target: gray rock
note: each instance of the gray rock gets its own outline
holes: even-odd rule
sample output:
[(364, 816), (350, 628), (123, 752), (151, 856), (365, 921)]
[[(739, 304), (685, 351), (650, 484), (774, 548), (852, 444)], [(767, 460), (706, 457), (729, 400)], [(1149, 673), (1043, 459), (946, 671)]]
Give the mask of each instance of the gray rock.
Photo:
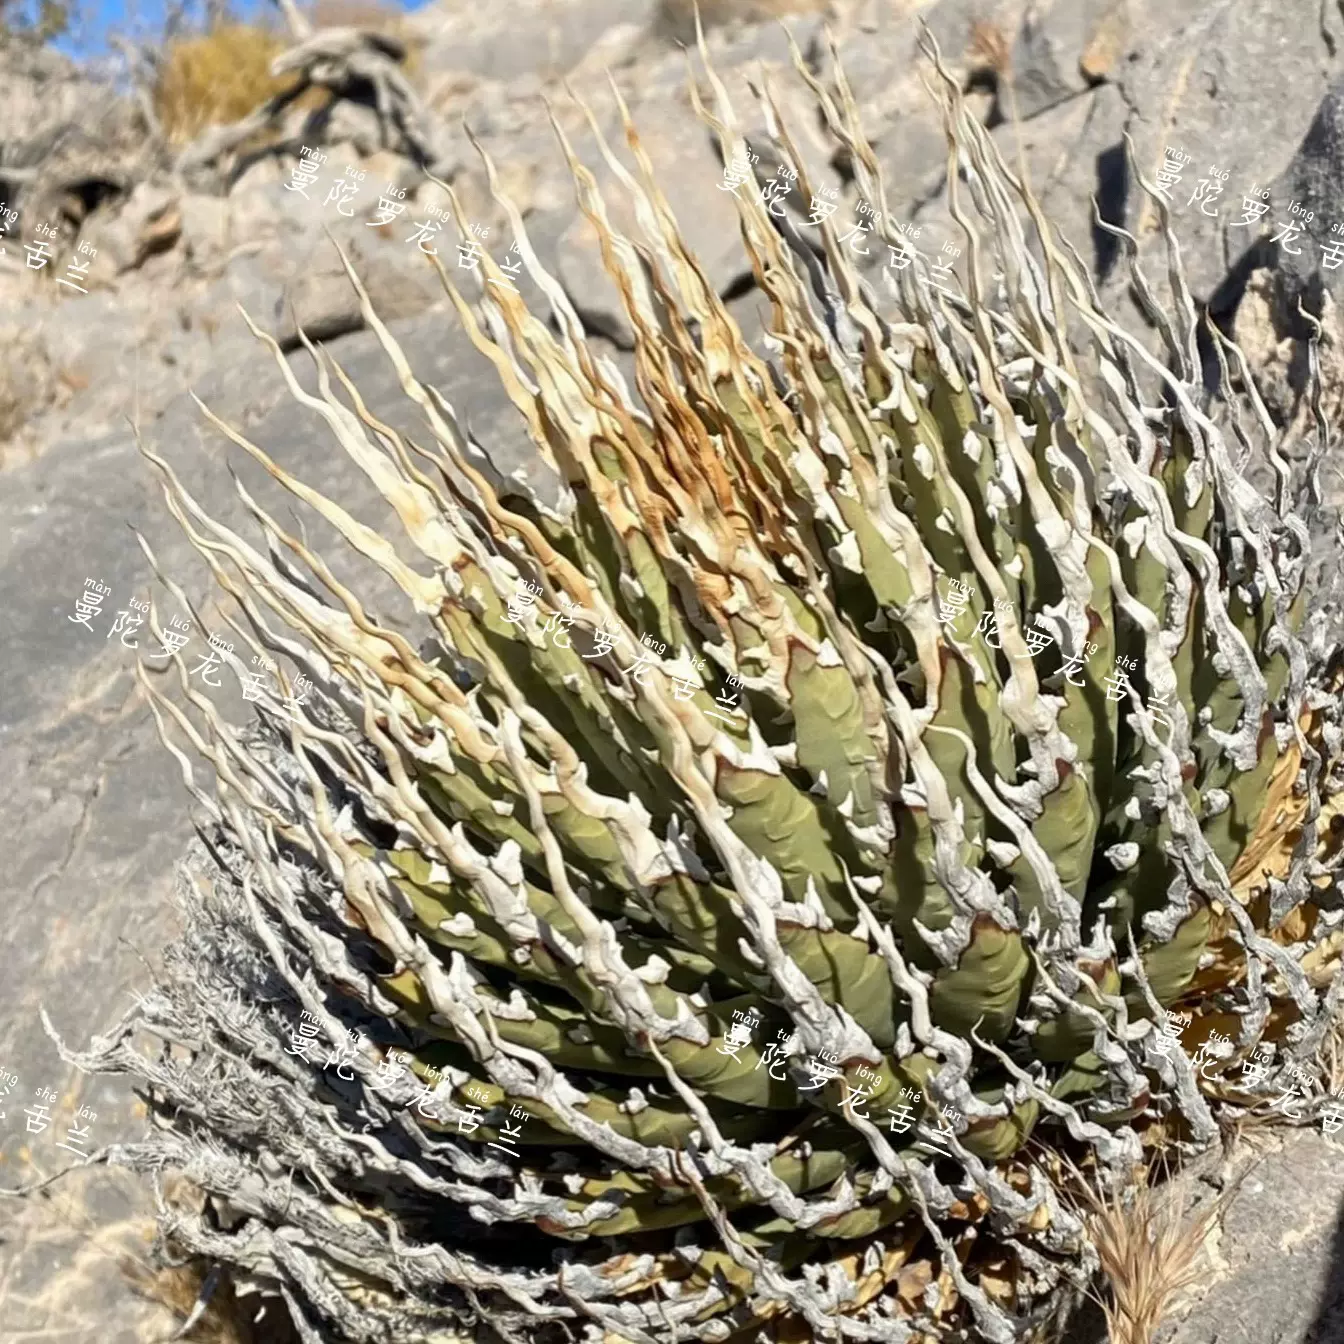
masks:
[(82, 110), (87, 110), (88, 82), (71, 58), (47, 46), (7, 41), (0, 51), (0, 70), (7, 92), (6, 138), (21, 143), (41, 143), (50, 128), (75, 122)]
[(556, 272), (573, 306), (588, 330), (605, 336), (622, 349), (634, 349), (634, 331), (625, 313), (618, 290), (602, 265), (596, 232), (586, 219), (572, 221), (557, 243)]
[[(56, 379), (50, 350), (41, 331), (34, 328), (31, 314), (20, 311), (0, 325), (0, 350), (4, 351), (0, 364), (0, 445), (13, 440), (27, 422), (56, 396)], [(4, 447), (0, 446), (0, 467), (4, 465)]]
[(3, 151), (0, 155), (0, 200), (20, 209), (22, 229), (28, 233), (41, 223), (78, 225), (103, 196), (121, 197), (142, 175), (155, 154), (137, 107), (112, 80), (52, 49), (7, 35), (0, 47), (0, 86), (4, 91)]
[(469, 6), (438, 6), (407, 19), (425, 40), (419, 57), (425, 83), (432, 90), (436, 83), (459, 72), (468, 72), (480, 79), (508, 81), (531, 72), (552, 79), (572, 68), (609, 28), (625, 23), (648, 24), (655, 11), (651, 0), (544, 0), (522, 0), (502, 10)]
[[(652, 47), (647, 24), (641, 21), (642, 7), (636, 6), (628, 19), (605, 28), (601, 33), (566, 72), (565, 79), (574, 89), (589, 91), (604, 81), (607, 71), (618, 72), (628, 68)], [(520, 85), (516, 82), (510, 88), (518, 90)], [(529, 77), (537, 79), (537, 73)]]
[(698, 12), (702, 28), (711, 32), (721, 28), (733, 29), (745, 25), (764, 24), (790, 16), (809, 15), (828, 10), (834, 14), (835, 6), (828, 6), (824, 0), (659, 0), (656, 30), (665, 39), (689, 45), (694, 43), (696, 36), (696, 17)]
[(319, 180), (301, 190), (289, 190), (291, 175), (277, 160), (255, 165), (238, 182), (228, 196), (230, 245), (261, 242), (282, 238), (288, 239), (314, 231), (323, 219), (322, 204), (330, 179), (340, 175), (341, 168), (326, 164), (319, 169)]
[[(1159, 1327), (1153, 1344), (1333, 1344), (1344, 1336), (1344, 1262), (1341, 1258), (1341, 1228), (1344, 1224), (1344, 1152), (1336, 1141), (1310, 1130), (1269, 1138), (1260, 1164), (1251, 1170), (1227, 1209), (1221, 1234), (1211, 1246), (1204, 1273), (1178, 1317)], [(1242, 1151), (1238, 1167), (1244, 1167), (1253, 1154)]]
[[(714, 64), (730, 74), (759, 61), (780, 69), (792, 68), (792, 60), (788, 35), (791, 34), (806, 61), (812, 66), (819, 65), (825, 41), (825, 26), (821, 14), (800, 12), (780, 15), (770, 22), (759, 22), (722, 32), (712, 32), (706, 40)], [(800, 5), (799, 10), (805, 10), (808, 6)]]
[[(358, 303), (327, 232), (339, 241), (360, 273), (378, 310), (389, 317), (404, 317), (424, 309), (443, 298), (440, 283), (418, 248), (406, 243), (423, 215), (408, 196), (406, 209), (388, 225), (370, 228), (379, 194), (385, 190), (390, 156), (381, 156), (366, 169), (349, 146), (335, 146), (306, 195), (275, 182), (238, 188), (229, 196), (224, 255), (217, 258), (223, 276), (192, 305), (195, 312), (206, 313), (241, 302), (256, 318), (273, 327), (285, 347), (296, 343), (297, 320), (314, 339), (330, 339), (362, 326)], [(365, 174), (353, 201), (333, 202), (326, 199), (332, 182), (340, 178), (347, 165)]]
[(181, 223), (181, 243), (184, 259), (188, 266), (197, 273), (206, 273), (218, 267), (232, 246), (232, 213), (228, 199), (220, 196), (186, 193), (178, 201)]
[(1341, 282), (1338, 267), (1322, 267), (1322, 253), (1333, 243), (1336, 250), (1344, 246), (1344, 75), (1335, 79), (1318, 106), (1312, 122), (1289, 164), (1272, 185), (1270, 216), (1284, 235), (1278, 246), (1276, 262), (1285, 283), (1303, 293), (1314, 280), (1338, 293)]
[[(810, 15), (751, 27), (728, 39), (719, 34), (709, 44), (711, 57), (747, 139), (761, 157), (755, 173), (761, 182), (769, 181), (783, 162), (766, 141), (767, 118), (761, 102), (752, 90), (773, 94), (787, 129), (797, 148), (800, 165), (816, 189), (840, 187), (842, 180), (834, 164), (838, 146), (826, 130), (813, 95), (795, 69), (785, 28), (791, 32), (806, 64), (814, 73), (822, 68), (823, 27), (820, 18)], [(709, 79), (699, 80), (702, 99), (712, 112), (716, 106)], [(811, 206), (795, 194), (789, 203), (805, 217)]]
[[(1288, 164), (1340, 64), (1321, 37), (1318, 0), (1239, 0), (1209, 5), (1188, 0), (1153, 6), (1115, 78), (1132, 113), (1127, 122), (1142, 173), (1155, 183), (1168, 145), (1191, 157), (1171, 191), (1171, 214), (1189, 284), (1198, 298), (1207, 300), (1216, 316), (1231, 318), (1248, 274), (1244, 256), (1256, 230), (1238, 227), (1245, 195), (1276, 180)], [(1146, 272), (1156, 280), (1165, 273), (1165, 257), (1157, 227), (1157, 212), (1131, 178), (1124, 209), (1125, 225), (1138, 236)], [(1220, 197), (1192, 200), (1200, 179), (1211, 180), (1214, 168), (1228, 175)]]
[[(930, 212), (945, 213), (942, 197), (946, 175), (947, 142), (938, 115), (920, 89), (924, 105), (919, 111), (912, 107), (879, 134), (873, 147), (882, 175), (883, 188), (888, 212), (899, 223), (923, 222)], [(982, 105), (987, 112), (988, 100), (981, 98)]]
[(176, 242), (182, 229), (177, 191), (167, 186), (151, 182), (141, 182), (135, 186), (128, 199), (118, 202), (115, 208), (96, 211), (81, 229), (81, 241), (96, 247), (101, 262), (100, 267), (109, 266), (118, 274), (137, 268), (152, 254), (170, 249)]
[[(1287, 453), (1296, 454), (1300, 435), (1314, 433), (1314, 416), (1307, 392), (1309, 380), (1308, 351), (1309, 325), (1296, 310), (1292, 281), (1286, 282), (1277, 267), (1255, 266), (1238, 286), (1238, 302), (1230, 323), (1232, 335), (1246, 356), (1255, 384), (1272, 417), (1286, 430)], [(1344, 369), (1336, 352), (1344, 330), (1337, 302), (1327, 288), (1311, 296), (1311, 306), (1322, 326), (1321, 364), (1322, 408), (1328, 423), (1336, 425), (1344, 402)], [(1208, 368), (1205, 378), (1213, 380), (1217, 370)], [(1337, 468), (1329, 473), (1337, 478)]]
[(1106, 79), (1127, 47), (1134, 25), (1136, 10), (1145, 0), (1033, 0), (1023, 17), (1011, 51), (1011, 80), (1017, 114), (1026, 120)]
[(1104, 220), (1116, 221), (1123, 196), (1123, 136), (1129, 113), (1119, 89), (1112, 85), (1102, 85), (1045, 111), (1016, 129), (1004, 124), (992, 132), (1009, 165), (1015, 165), (1019, 136), (1033, 192), (1041, 204), (1044, 216), (1059, 234), (1071, 241), (1096, 278), (1103, 280), (1111, 274), (1117, 259), (1113, 237), (1094, 225), (1094, 198)]
[[(145, 305), (111, 287), (94, 287), (85, 295), (61, 288), (54, 303), (32, 298), (16, 306), (0, 327), (0, 339), (6, 352), (0, 371), (0, 395), (8, 417), (0, 436), (13, 435), (14, 459), (21, 460), (19, 451), (75, 432), (97, 437), (114, 421), (165, 402), (180, 391), (182, 371), (194, 353), (192, 340), (181, 332), (176, 311), (161, 301)], [(150, 299), (174, 262), (168, 255), (151, 258), (136, 276), (150, 287)], [(170, 351), (163, 339), (169, 330), (177, 336)], [(144, 296), (138, 282), (134, 294)]]
[[(187, 797), (177, 765), (157, 741), (151, 714), (133, 675), (137, 652), (111, 633), (115, 613), (151, 593), (151, 573), (129, 527), (140, 529), (214, 630), (221, 627), (205, 570), (162, 505), (155, 477), (124, 428), (95, 441), (82, 437), (55, 444), (37, 462), (8, 471), (0, 495), (0, 599), (6, 611), (6, 676), (0, 680), (0, 824), (4, 827), (6, 916), (0, 940), (6, 992), (0, 998), (0, 1067), (18, 1075), (19, 1087), (0, 1106), (0, 1185), (9, 1188), (58, 1171), (77, 1157), (56, 1147), (81, 1104), (95, 1111), (89, 1148), (140, 1137), (145, 1117), (126, 1081), (83, 1078), (59, 1059), (36, 1015), (44, 1004), (61, 1034), (76, 1047), (121, 1014), (135, 991), (148, 988), (158, 953), (174, 931), (171, 870), (190, 833)], [(72, 1344), (143, 1344), (169, 1336), (168, 1320), (130, 1296), (114, 1258), (123, 1246), (144, 1256), (148, 1184), (100, 1168), (59, 1183), (50, 1199), (6, 1206), (0, 1271), (7, 1328)], [(321, 421), (289, 400), (270, 355), (250, 341), (243, 362), (221, 363), (196, 388), (213, 409), (391, 537), (397, 530), (366, 479), (332, 441)], [(453, 323), (423, 318), (393, 324), (414, 367), (457, 406), (506, 470), (533, 461), (519, 422), (484, 362)], [(205, 426), (191, 400), (181, 393), (158, 423), (143, 427), (148, 445), (171, 461), (194, 493), (230, 525), (246, 527), (226, 469), (231, 458), (249, 487), (282, 518), (295, 502)], [(367, 332), (333, 347), (377, 413), (406, 431), (419, 429), (388, 361)], [(90, 577), (110, 590), (92, 630), (67, 619)], [(30, 1135), (23, 1112), (46, 1087), (55, 1092), (46, 1129)], [(350, 563), (318, 519), (313, 533), (347, 583)], [(231, 718), (248, 712), (228, 684), (209, 694)], [(396, 625), (399, 610), (392, 594), (373, 588), (379, 617)], [(155, 598), (162, 622), (182, 609), (160, 591)], [(294, 361), (302, 381), (314, 385), (305, 354)], [(191, 671), (201, 631), (183, 652)], [(144, 627), (127, 635), (151, 649)], [(220, 349), (240, 349), (230, 333)]]
[(1239, 337), (1255, 354), (1256, 383), (1278, 421), (1302, 428), (1311, 410), (1305, 399), (1308, 375), (1306, 343), (1313, 327), (1299, 308), (1321, 320), (1325, 335), (1321, 353), (1325, 415), (1334, 421), (1344, 405), (1344, 362), (1338, 354), (1344, 334), (1339, 305), (1344, 297), (1344, 190), (1340, 189), (1344, 166), (1344, 79), (1341, 75), (1328, 90), (1294, 156), (1266, 193), (1266, 212), (1245, 232), (1257, 237), (1246, 259), (1263, 262), (1252, 272), (1234, 318)]
[[(1095, 278), (1104, 279), (1114, 267), (1116, 256), (1112, 238), (1094, 225), (1092, 198), (1096, 197), (1104, 218), (1115, 218), (1121, 196), (1117, 177), (1122, 161), (1122, 135), (1128, 112), (1118, 88), (1102, 85), (1052, 107), (1026, 122), (998, 125), (990, 133), (1009, 167), (1019, 175), (1023, 172), (1059, 247), (1059, 236), (1070, 241)], [(943, 244), (964, 248), (963, 234), (950, 213), (943, 173), (931, 186), (929, 196), (908, 213), (909, 224), (922, 230), (912, 243), (929, 261), (940, 260)], [(1025, 207), (1018, 206), (1027, 238), (1038, 260), (1043, 254)], [(960, 273), (964, 258), (955, 264)]]
[[(142, 1179), (133, 1173), (96, 1166), (73, 1170), (42, 1197), (6, 1202), (4, 1267), (6, 1331), (16, 1339), (37, 1338), (56, 1344), (156, 1344), (170, 1338), (181, 1325), (186, 1303), (180, 1316), (165, 1303), (135, 1291), (127, 1275), (133, 1271), (139, 1283), (152, 1279), (148, 1237), (151, 1231)], [(7, 1180), (6, 1167), (0, 1164), (0, 1184)]]
[[(526, 80), (526, 91), (511, 92), (509, 87), (495, 83), (481, 85), (463, 103), (462, 118), (494, 165), (501, 189), (525, 216), (536, 210), (574, 209), (574, 187), (539, 89)], [(450, 180), (472, 219), (503, 228), (506, 217), (492, 198), (483, 160), (463, 135), (462, 165)], [(598, 115), (610, 112), (612, 101), (607, 91), (606, 76), (599, 69), (575, 87), (582, 88), (587, 102)], [(562, 93), (552, 106), (571, 137), (581, 134), (587, 125)]]
[[(728, 191), (718, 189), (724, 178), (723, 163), (711, 144), (707, 128), (698, 124), (687, 101), (669, 96), (663, 103), (643, 102), (634, 116), (637, 131), (688, 246), (699, 257), (710, 279), (722, 294), (750, 273), (750, 264), (741, 245), (737, 211)], [(596, 330), (627, 347), (633, 344), (633, 332), (627, 322), (617, 289), (603, 267), (595, 230), (582, 214), (565, 230), (557, 245), (557, 273), (579, 314)], [(594, 137), (588, 136), (574, 147), (579, 158), (593, 170), (606, 201), (609, 217), (617, 229), (628, 234), (634, 230), (634, 209), (603, 158)], [(622, 135), (610, 125), (605, 132), (608, 143), (632, 172), (638, 171)]]
[[(364, 325), (357, 297), (353, 292), (335, 247), (325, 236), (309, 234), (290, 245), (278, 242), (249, 255), (239, 256), (229, 264), (221, 281), (205, 295), (199, 309), (216, 312), (223, 302), (241, 304), (258, 321), (272, 331), (285, 349), (299, 344), (297, 332), (301, 325), (312, 340), (328, 340), (360, 329)], [(403, 317), (424, 310), (442, 298), (441, 282), (417, 248), (407, 250), (403, 238), (381, 239), (373, 229), (362, 235), (347, 227), (337, 235), (382, 316)]]
[[(632, 99), (631, 115), (681, 229), (722, 295), (750, 278), (750, 264), (742, 247), (737, 213), (729, 192), (719, 188), (725, 177), (722, 153), (715, 133), (696, 117), (687, 81), (693, 70), (698, 96), (712, 113), (716, 106), (714, 90), (696, 57), (689, 68), (685, 56), (675, 52), (651, 64)], [(754, 173), (758, 186), (770, 180), (781, 164), (762, 142), (767, 117), (751, 86), (772, 91), (814, 188), (836, 190), (841, 180), (831, 161), (836, 147), (822, 131), (820, 118), (792, 64), (786, 25), (806, 58), (817, 61), (821, 26), (815, 17), (803, 17), (781, 24), (761, 24), (708, 34), (710, 60), (725, 85), (734, 116), (750, 144), (760, 147)], [(594, 230), (580, 214), (560, 237), (556, 252), (556, 269), (577, 309), (593, 329), (628, 347), (634, 339), (615, 288), (603, 266)], [(633, 225), (633, 211), (606, 165), (592, 133), (585, 132), (575, 139), (576, 152), (594, 171), (616, 225), (626, 231)], [(629, 168), (635, 168), (614, 111), (601, 119), (606, 137)], [(809, 204), (795, 188), (787, 202), (796, 214), (807, 215)]]
[[(945, 179), (947, 144), (940, 110), (924, 81), (936, 82), (936, 72), (921, 47), (923, 19), (950, 75), (964, 87), (981, 64), (974, 42), (977, 23), (987, 24), (1000, 34), (1013, 31), (1024, 0), (1005, 0), (992, 8), (974, 0), (942, 0), (922, 10), (877, 6), (873, 22), (838, 43), (838, 55), (858, 113), (859, 124), (881, 167), (888, 213), (899, 224), (909, 224), (937, 199)], [(984, 89), (967, 92), (973, 114), (985, 121), (993, 109), (993, 94)], [(873, 266), (886, 251), (872, 247), (861, 265)], [(823, 63), (830, 83), (839, 86), (829, 55)], [(843, 173), (853, 173), (843, 152), (836, 159)], [(857, 198), (852, 196), (847, 209), (857, 206)]]
[(357, 158), (370, 157), (384, 148), (382, 129), (376, 109), (343, 98), (333, 106), (323, 124), (323, 142), (332, 146), (347, 145)]
[[(923, 136), (923, 128), (915, 129), (921, 120), (936, 131), (939, 145), (943, 145), (940, 119), (921, 82), (921, 72), (932, 78), (932, 69), (921, 51), (921, 22), (926, 23), (949, 73), (961, 83), (984, 63), (973, 47), (977, 24), (984, 24), (1001, 35), (1013, 32), (1026, 0), (939, 0), (930, 6), (876, 5), (873, 23), (846, 35), (838, 44), (838, 54), (855, 101), (864, 134), (875, 147), (887, 139), (901, 139), (913, 133)], [(829, 55), (824, 63), (831, 70)]]
[(229, 191), (231, 196), (242, 197), (251, 192), (281, 184), (288, 179), (289, 174), (280, 157), (274, 154), (265, 154), (255, 159), (239, 172), (230, 185)]

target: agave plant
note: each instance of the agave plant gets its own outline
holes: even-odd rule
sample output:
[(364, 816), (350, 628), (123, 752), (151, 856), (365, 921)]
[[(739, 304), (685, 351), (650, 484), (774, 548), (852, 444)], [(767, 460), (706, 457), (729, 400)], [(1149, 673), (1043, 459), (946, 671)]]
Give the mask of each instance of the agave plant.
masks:
[[(363, 312), (424, 424), (419, 442), (375, 416), (330, 353), (312, 348), (318, 391), (306, 390), (267, 334), (281, 377), (395, 510), (401, 536), (381, 535), (203, 407), (210, 422), (328, 525), (413, 607), (412, 625), (380, 620), (309, 544), (238, 486), (265, 546), (215, 521), (161, 457), (165, 499), (226, 593), (240, 681), (253, 653), (278, 669), (247, 727), (228, 724), (175, 655), (182, 697), (142, 682), (205, 818), (180, 880), (188, 924), (160, 987), (79, 1062), (147, 1077), (159, 1132), (109, 1156), (142, 1169), (182, 1171), (209, 1196), (203, 1208), (162, 1204), (171, 1240), (285, 1301), (304, 1340), (433, 1340), (489, 1329), (505, 1340), (1024, 1339), (1096, 1265), (1064, 1169), (1122, 1188), (1149, 1147), (1193, 1151), (1317, 1054), (1344, 994), (1331, 810), (1341, 752), (1337, 655), (1326, 611), (1308, 611), (1310, 543), (1326, 440), (1281, 445), (1237, 349), (1196, 318), (1162, 200), (1146, 179), (1168, 244), (1171, 315), (1156, 303), (1124, 230), (1135, 290), (1152, 311), (1159, 352), (1116, 323), (930, 48), (949, 138), (949, 208), (967, 243), (961, 280), (938, 278), (902, 247), (847, 84), (817, 78), (795, 57), (893, 254), (879, 280), (857, 272), (826, 221), (815, 249), (748, 191), (736, 193), (743, 243), (774, 316), (756, 352), (683, 242), (623, 103), (635, 174), (602, 144), (639, 227), (624, 235), (557, 121), (556, 130), (635, 334), (634, 385), (593, 344), (502, 193), (520, 252), (554, 322), (536, 317), (487, 255), (470, 300), (438, 269), (463, 328), (498, 371), (539, 465), (507, 480), (492, 469), (442, 394), (419, 380), (347, 263)], [(725, 85), (709, 69), (715, 108), (695, 104), (730, 162), (747, 147)], [(776, 154), (809, 175), (768, 89), (758, 94)], [(197, 785), (183, 741), (213, 768), (213, 791)], [(149, 1062), (134, 1046), (143, 1031), (176, 1045)]]

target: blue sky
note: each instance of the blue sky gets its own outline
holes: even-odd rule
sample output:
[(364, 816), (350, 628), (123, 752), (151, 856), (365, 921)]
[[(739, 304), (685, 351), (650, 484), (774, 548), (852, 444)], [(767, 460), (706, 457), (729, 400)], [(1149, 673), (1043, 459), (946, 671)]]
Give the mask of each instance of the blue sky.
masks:
[[(161, 32), (166, 9), (164, 0), (86, 0), (72, 0), (71, 9), (80, 11), (71, 33), (55, 42), (57, 47), (77, 57), (103, 54), (106, 50), (106, 38), (109, 32), (150, 35)], [(264, 8), (258, 0), (235, 0), (235, 8), (242, 16), (249, 16)]]
[[(72, 11), (79, 11), (80, 20), (70, 35), (57, 41), (55, 46), (78, 58), (106, 54), (106, 38), (110, 32), (132, 33), (150, 37), (161, 32), (167, 6), (164, 0), (67, 0)], [(279, 14), (270, 0), (233, 0), (233, 12), (240, 18), (249, 18), (263, 13)], [(383, 0), (388, 4), (404, 9), (417, 9), (428, 0)], [(189, 12), (196, 17), (205, 9), (199, 0), (189, 0)], [(29, 6), (35, 8), (37, 0), (28, 0)]]

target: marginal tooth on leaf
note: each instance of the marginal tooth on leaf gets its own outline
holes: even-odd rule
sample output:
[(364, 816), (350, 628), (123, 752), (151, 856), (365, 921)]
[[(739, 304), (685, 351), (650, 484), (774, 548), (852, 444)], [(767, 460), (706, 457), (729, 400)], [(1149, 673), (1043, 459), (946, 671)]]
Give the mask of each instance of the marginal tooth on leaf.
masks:
[(759, 969), (764, 969), (766, 964), (747, 940), (741, 939), (738, 943), (738, 954), (749, 964)]
[(656, 985), (665, 983), (669, 972), (671, 968), (671, 964), (658, 955), (654, 953), (643, 965), (635, 969), (635, 974), (646, 984)]
[(1138, 844), (1134, 842), (1121, 842), (1108, 847), (1104, 852), (1104, 856), (1116, 871), (1127, 871), (1134, 867), (1138, 860), (1140, 852)]
[(626, 1099), (620, 1104), (619, 1108), (624, 1114), (632, 1116), (637, 1115), (648, 1109), (650, 1103), (644, 1092), (637, 1087), (633, 1087), (628, 1090)]

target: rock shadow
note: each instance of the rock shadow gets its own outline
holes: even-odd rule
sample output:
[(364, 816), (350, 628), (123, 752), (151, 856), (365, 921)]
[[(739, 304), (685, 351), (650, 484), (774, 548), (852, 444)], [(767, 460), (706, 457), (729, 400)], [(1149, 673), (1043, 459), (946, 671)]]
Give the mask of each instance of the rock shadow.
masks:
[(1329, 1266), (1319, 1292), (1315, 1318), (1301, 1344), (1340, 1344), (1344, 1339), (1344, 1209), (1336, 1220), (1332, 1241)]
[[(1129, 190), (1129, 171), (1123, 143), (1118, 143), (1100, 152), (1096, 159), (1096, 207), (1102, 221), (1118, 228), (1124, 227)], [(1090, 227), (1093, 250), (1093, 271), (1099, 285), (1106, 282), (1120, 257), (1120, 240), (1116, 235), (1101, 227), (1094, 217)]]

